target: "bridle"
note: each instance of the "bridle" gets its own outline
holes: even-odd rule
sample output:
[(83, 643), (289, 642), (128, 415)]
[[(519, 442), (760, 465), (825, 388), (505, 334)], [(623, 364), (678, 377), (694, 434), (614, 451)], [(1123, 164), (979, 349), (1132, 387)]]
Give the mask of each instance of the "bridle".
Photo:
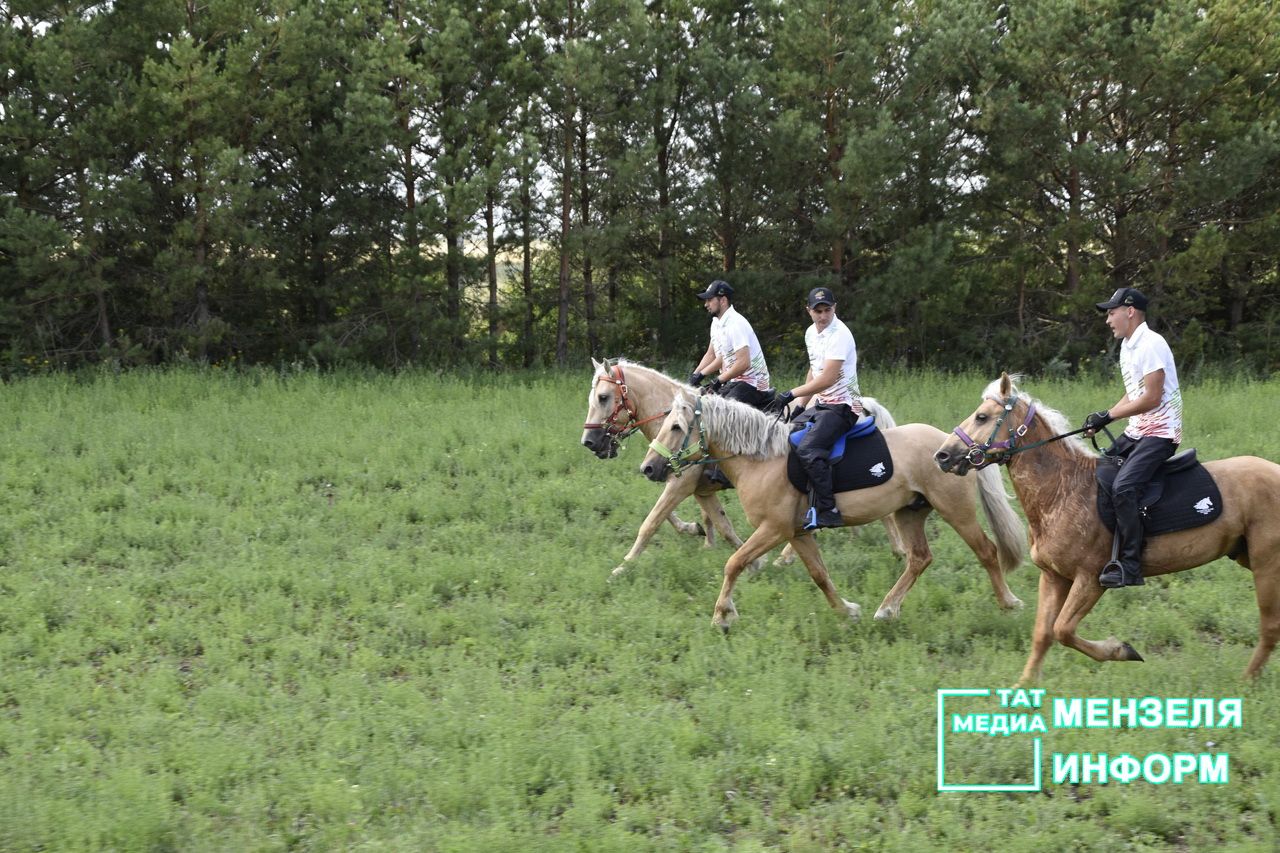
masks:
[(1021, 424), (1015, 427), (1011, 419), (1007, 425), (1007, 439), (996, 441), (1002, 427), (1011, 414), (1017, 401), (1017, 396), (1012, 394), (1002, 402), (997, 397), (986, 397), (1001, 405), (1003, 410), (986, 444), (978, 444), (959, 425), (952, 431), (969, 449), (965, 457), (976, 470), (989, 462), (1007, 465), (1013, 455), (1085, 432), (1087, 428), (1082, 428), (1053, 436), (1047, 439), (1019, 446), (1017, 441), (1025, 436), (1036, 415), (1036, 403), (1029, 400), (1027, 413)]
[[(648, 445), (651, 450), (668, 461), (671, 473), (678, 478), (688, 467), (713, 464), (723, 460), (711, 457), (710, 452), (705, 440), (705, 434), (701, 425), (701, 405), (702, 399), (699, 395), (694, 401), (694, 424), (699, 434), (698, 445), (690, 447), (691, 430), (686, 430), (681, 447), (676, 451), (672, 451), (656, 438)], [(703, 456), (698, 459), (690, 459), (692, 455), (700, 452)]]
[[(597, 375), (596, 379), (611, 383), (618, 388), (618, 395), (613, 409), (603, 421), (596, 423), (588, 422), (583, 425), (585, 430), (601, 429), (608, 436), (616, 441), (624, 440), (638, 430), (640, 426), (648, 422), (665, 418), (669, 411), (665, 411), (648, 418), (640, 419), (634, 403), (628, 395), (628, 389), (621, 364), (608, 365), (609, 373)], [(625, 415), (625, 419), (620, 424), (619, 417)]]

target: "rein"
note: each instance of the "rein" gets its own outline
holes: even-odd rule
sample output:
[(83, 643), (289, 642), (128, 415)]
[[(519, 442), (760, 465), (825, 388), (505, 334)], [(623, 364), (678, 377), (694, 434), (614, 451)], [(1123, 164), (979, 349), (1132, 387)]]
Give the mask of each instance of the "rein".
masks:
[[(1008, 438), (1002, 441), (995, 441), (1002, 425), (1011, 413), (1016, 402), (1016, 396), (1010, 395), (1002, 404), (1003, 410), (987, 442), (980, 445), (958, 425), (953, 431), (969, 449), (966, 458), (975, 469), (988, 463), (1007, 464), (1013, 455), (1082, 433), (1086, 431), (1084, 427), (1029, 444), (1017, 445), (1018, 439), (1024, 437), (1035, 417), (1036, 407), (1034, 402), (1029, 403), (1027, 414), (1021, 425), (1014, 427), (1012, 421), (1008, 423)], [(997, 398), (991, 397), (993, 401), (1000, 402)]]
[[(628, 387), (620, 364), (612, 364), (609, 375), (602, 375), (597, 378), (615, 384), (619, 391), (618, 398), (612, 411), (603, 422), (595, 423), (590, 422), (584, 423), (584, 430), (601, 429), (609, 436), (617, 440), (623, 440), (636, 432), (644, 424), (656, 420), (664, 419), (669, 412), (665, 411), (645, 419), (640, 419), (636, 407), (628, 395)], [(622, 423), (618, 423), (618, 417), (625, 412), (626, 420)]]
[[(701, 425), (701, 397), (696, 397), (694, 409), (694, 420), (699, 436), (697, 447), (689, 447), (691, 432), (686, 430), (683, 442), (679, 450), (673, 452), (656, 438), (649, 445), (650, 449), (668, 461), (672, 473), (678, 478), (684, 470), (692, 466), (713, 464), (723, 460), (710, 457), (710, 451), (705, 440), (705, 435)], [(702, 452), (702, 458), (692, 460), (690, 456), (697, 452)]]

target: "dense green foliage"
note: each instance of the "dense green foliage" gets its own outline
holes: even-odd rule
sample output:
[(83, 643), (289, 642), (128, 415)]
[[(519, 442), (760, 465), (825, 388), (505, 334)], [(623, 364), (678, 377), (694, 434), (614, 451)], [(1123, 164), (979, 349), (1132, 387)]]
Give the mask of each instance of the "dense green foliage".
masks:
[(1013, 349), (1047, 369), (1072, 372), (1093, 352), (1085, 336), (1093, 303), (1124, 283), (1149, 290), (1158, 322), (1185, 359), (1266, 373), (1280, 364), (1280, 27), (1276, 4), (1228, 0), (1026, 0), (879, 0), (873, 3), (595, 0), (425, 0), (340, 4), (312, 0), (106, 3), (15, 1), (0, 12), (0, 372), (15, 373), (94, 361), (149, 362), (563, 365), (583, 354), (667, 355), (703, 325), (692, 292), (718, 274), (740, 286), (744, 307), (770, 351), (797, 345), (801, 295), (817, 282), (835, 287), (863, 345), (895, 364), (994, 367)]
[[(741, 619), (726, 638), (708, 625), (726, 552), (664, 530), (629, 576), (606, 581), (658, 490), (636, 473), (641, 444), (604, 463), (578, 445), (589, 372), (476, 377), (204, 371), (36, 377), (0, 386), (0, 848), (150, 850), (906, 850), (1273, 850), (1280, 838), (1279, 660), (1255, 686), (1239, 680), (1257, 633), (1249, 575), (1227, 560), (1104, 599), (1083, 627), (1088, 637), (1117, 633), (1146, 655), (1146, 664), (1098, 664), (1063, 648), (1050, 653), (1044, 686), (1052, 696), (1243, 696), (1244, 728), (1058, 734), (1058, 750), (1229, 752), (1232, 776), (1227, 786), (1052, 786), (1045, 795), (936, 794), (934, 772), (935, 689), (1009, 686), (1026, 656), (1033, 612), (1000, 613), (974, 557), (945, 524), (930, 525), (937, 560), (910, 595), (899, 622), (850, 625), (830, 611), (801, 568), (773, 569), (737, 591)], [(1188, 438), (1207, 458), (1246, 452), (1279, 459), (1275, 381), (1202, 381), (1186, 389)], [(952, 425), (972, 409), (985, 378), (882, 372), (864, 379), (902, 420)], [(879, 527), (820, 536), (838, 590), (870, 610), (900, 570)], [(1111, 395), (1112, 385), (1031, 380), (1029, 391), (1075, 415)], [(996, 773), (1010, 760), (1000, 738), (967, 766)], [(1025, 566), (1010, 578), (1016, 593), (1034, 603), (1037, 572)], [(740, 530), (747, 528), (731, 495), (725, 501)]]

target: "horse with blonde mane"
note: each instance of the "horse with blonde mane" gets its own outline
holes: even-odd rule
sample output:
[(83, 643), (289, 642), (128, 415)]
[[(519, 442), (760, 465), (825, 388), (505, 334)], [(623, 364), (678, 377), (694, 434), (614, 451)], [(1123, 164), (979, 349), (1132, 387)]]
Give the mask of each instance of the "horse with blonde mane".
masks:
[[(624, 360), (598, 362), (592, 359), (594, 369), (582, 444), (602, 459), (616, 457), (619, 441), (638, 431), (649, 441), (656, 437), (673, 395), (681, 394), (692, 401), (695, 393), (691, 387), (648, 367)], [(637, 559), (664, 521), (669, 521), (676, 530), (684, 533), (705, 532), (705, 547), (712, 547), (715, 530), (736, 549), (743, 544), (717, 495), (726, 486), (709, 480), (701, 471), (698, 476), (674, 477), (668, 479), (661, 494), (642, 524), (632, 546), (619, 565), (612, 570), (612, 576), (619, 576)], [(676, 507), (690, 495), (697, 500), (703, 517), (703, 531), (695, 531), (696, 526), (680, 520), (675, 513)], [(875, 398), (865, 397), (864, 402), (868, 411), (883, 428), (896, 425), (892, 416)], [(885, 525), (893, 552), (902, 557), (904, 551), (896, 530), (887, 518)], [(789, 547), (778, 560), (777, 564), (789, 564), (795, 557)], [(753, 572), (763, 565), (762, 556), (751, 564)]]
[[(734, 482), (744, 511), (756, 532), (726, 561), (722, 588), (713, 613), (712, 623), (726, 630), (737, 616), (731, 593), (742, 569), (781, 541), (790, 542), (833, 609), (858, 619), (859, 605), (842, 599), (833, 587), (813, 534), (800, 529), (809, 498), (788, 479), (789, 428), (776, 418), (734, 401), (716, 397), (694, 398), (676, 394), (670, 412), (641, 464), (641, 473), (658, 482), (690, 465), (713, 457)], [(956, 488), (957, 479), (942, 473), (932, 461), (932, 450), (945, 434), (928, 424), (907, 424), (882, 431), (893, 461), (893, 473), (885, 482), (862, 489), (837, 493), (836, 500), (846, 525), (865, 524), (891, 515), (906, 548), (906, 568), (875, 614), (877, 619), (897, 616), (904, 597), (933, 558), (925, 532), (925, 519), (934, 509), (960, 534), (985, 567), (1000, 607), (1022, 606), (1005, 583), (1004, 574), (1022, 562), (1025, 546), (1024, 531), (997, 474), (978, 478), (978, 483)], [(981, 502), (997, 540), (990, 542), (978, 521), (975, 503)]]
[[(1095, 476), (1100, 458), (1077, 437), (1069, 437), (1066, 417), (1020, 391), (1007, 373), (986, 387), (979, 406), (934, 453), (939, 469), (962, 475), (975, 466), (980, 473), (1005, 465), (1030, 527), (1032, 561), (1042, 569), (1031, 652), (1018, 683), (1023, 686), (1038, 680), (1045, 655), (1056, 640), (1098, 661), (1142, 661), (1133, 647), (1113, 636), (1099, 642), (1077, 636), (1078, 625), (1104, 594), (1098, 577), (1111, 552), (1112, 535), (1097, 514)], [(1143, 575), (1151, 577), (1194, 568), (1225, 556), (1252, 570), (1260, 616), (1260, 638), (1244, 674), (1252, 679), (1260, 673), (1280, 637), (1280, 465), (1258, 457), (1242, 456), (1202, 463), (1220, 490), (1222, 514), (1205, 525), (1147, 538), (1142, 554)], [(992, 437), (981, 446), (968, 436), (988, 435)], [(1003, 424), (1007, 437), (996, 441)]]

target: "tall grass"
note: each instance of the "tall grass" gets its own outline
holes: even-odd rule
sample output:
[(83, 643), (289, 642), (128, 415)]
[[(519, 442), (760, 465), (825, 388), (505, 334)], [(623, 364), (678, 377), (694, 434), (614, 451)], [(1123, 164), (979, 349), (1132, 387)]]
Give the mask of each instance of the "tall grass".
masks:
[[(1083, 625), (1088, 637), (1115, 633), (1138, 647), (1148, 663), (1100, 665), (1066, 649), (1050, 653), (1044, 685), (1053, 696), (1245, 696), (1243, 729), (1059, 733), (1055, 748), (1113, 752), (1200, 751), (1208, 738), (1232, 757), (1228, 786), (1061, 786), (1040, 795), (937, 794), (934, 788), (934, 690), (945, 686), (1005, 687), (1017, 676), (1027, 652), (1037, 571), (1010, 577), (1028, 611), (1000, 613), (970, 552), (945, 524), (932, 526), (936, 561), (908, 598), (898, 623), (848, 625), (829, 610), (801, 567), (770, 570), (735, 596), (742, 618), (725, 638), (708, 625), (726, 551), (663, 531), (627, 577), (606, 581), (658, 491), (635, 473), (643, 442), (604, 463), (578, 446), (589, 373), (500, 376), (143, 372), (112, 378), (38, 377), (0, 387), (0, 815), (0, 849), (760, 850), (917, 849), (1273, 849), (1277, 842), (1277, 669), (1251, 687), (1238, 680), (1257, 633), (1250, 577), (1227, 561), (1106, 598)], [(1248, 452), (1279, 460), (1277, 381), (1213, 381), (1186, 389), (1188, 442), (1208, 458)], [(904, 422), (924, 420), (948, 430), (971, 410), (988, 377), (868, 372), (862, 383)], [(879, 528), (821, 535), (837, 589), (865, 606), (877, 604), (900, 571)], [(1030, 392), (1078, 418), (1118, 397), (1119, 383), (1026, 382)], [(976, 768), (997, 771), (1007, 759), (995, 745)], [(731, 496), (734, 524), (747, 528)]]

